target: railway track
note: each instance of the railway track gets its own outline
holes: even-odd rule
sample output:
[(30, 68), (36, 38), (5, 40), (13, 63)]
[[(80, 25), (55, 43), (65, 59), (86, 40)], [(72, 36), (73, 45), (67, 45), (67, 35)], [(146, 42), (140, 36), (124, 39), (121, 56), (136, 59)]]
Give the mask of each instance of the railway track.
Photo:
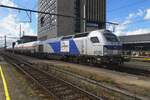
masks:
[(97, 96), (76, 86), (62, 79), (58, 79), (57, 77), (54, 77), (54, 75), (47, 74), (47, 73), (33, 67), (29, 63), (25, 62), (23, 62), (20, 60), (11, 58), (7, 56), (7, 59), (6, 57), (4, 58), (8, 60), (7, 61), (13, 64), (21, 71), (33, 81), (37, 83), (37, 85), (38, 85), (44, 89), (54, 100), (103, 100), (103, 98)]
[[(7, 59), (10, 62), (15, 62), (15, 64), (19, 70), (20, 69), (23, 72), (29, 77), (33, 80), (46, 91), (55, 98), (55, 100), (90, 100), (101, 100), (105, 99), (110, 100), (116, 100), (115, 94), (117, 94), (121, 97), (123, 98), (124, 97), (129, 99), (121, 99), (124, 100), (148, 100), (146, 99), (142, 99), (144, 98), (137, 95), (124, 92), (120, 91), (121, 90), (116, 90), (98, 83), (95, 81), (87, 79), (85, 79), (80, 76), (75, 76), (78, 77), (79, 81), (82, 80), (88, 81), (89, 82), (93, 84), (95, 84), (103, 88), (104, 91), (101, 93), (103, 94), (102, 96), (98, 96), (87, 91), (74, 85), (73, 84), (66, 81), (58, 78), (59, 77), (55, 77), (54, 73), (51, 75), (46, 72), (40, 70), (35, 68), (36, 67), (32, 67), (32, 64), (25, 59), (22, 59), (21, 57), (13, 55), (5, 55)], [(59, 71), (59, 72), (63, 73), (67, 73), (69, 76), (73, 76), (73, 74), (71, 73), (68, 74), (68, 72)], [(109, 97), (109, 92), (112, 95), (115, 95), (111, 97), (111, 99)], [(12, 56), (14, 56), (13, 58), (9, 58)], [(58, 71), (58, 69), (54, 69), (56, 70)], [(107, 91), (108, 93), (106, 93)]]
[(109, 70), (113, 70), (113, 71), (125, 73), (134, 75), (138, 75), (148, 77), (150, 77), (150, 70), (144, 69), (143, 70), (141, 65), (141, 68), (137, 68), (131, 67), (128, 66), (123, 64), (123, 65), (108, 64), (94, 64), (80, 63), (81, 64), (94, 67), (101, 68)]
[[(85, 63), (80, 63), (80, 64), (88, 66), (96, 67), (105, 69), (112, 70), (117, 72), (128, 73), (126, 74), (138, 75), (148, 77), (150, 77), (150, 70), (144, 69), (143, 70), (141, 65), (141, 68), (138, 68), (130, 67), (126, 65), (115, 65), (111, 64), (113, 65), (109, 64), (99, 64), (101, 65), (97, 64), (91, 64), (93, 65)], [(69, 63), (73, 63), (77, 64), (78, 63), (72, 62)]]
[[(143, 70), (141, 65), (141, 68), (138, 68), (130, 67), (126, 65), (115, 65), (111, 64), (113, 65), (109, 64), (96, 64), (84, 63), (80, 62), (79, 64), (86, 65), (87, 66), (91, 66), (92, 64), (93, 67), (97, 67), (105, 69), (112, 70), (117, 72), (128, 73), (126, 74), (138, 75), (148, 77), (150, 77), (150, 70), (144, 69)], [(42, 58), (39, 59), (49, 59), (46, 57), (47, 58), (42, 57)], [(77, 65), (77, 62), (70, 61), (72, 62), (69, 63), (76, 63)], [(39, 57), (34, 57), (37, 58)], [(68, 60), (67, 62), (69, 62)]]
[(145, 69), (132, 68), (124, 65), (116, 66), (112, 66), (108, 65), (108, 67), (103, 67), (106, 69), (113, 70), (114, 71), (126, 73), (130, 74), (143, 76), (148, 77), (150, 77), (150, 71)]

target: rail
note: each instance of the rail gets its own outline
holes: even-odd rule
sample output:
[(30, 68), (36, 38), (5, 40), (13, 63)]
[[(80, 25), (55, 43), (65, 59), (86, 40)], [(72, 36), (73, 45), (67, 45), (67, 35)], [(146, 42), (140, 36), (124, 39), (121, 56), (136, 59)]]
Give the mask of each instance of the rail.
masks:
[[(99, 96), (104, 97), (102, 98), (107, 98), (108, 95), (111, 99), (116, 100), (117, 98), (121, 98), (123, 100), (125, 99), (122, 98), (126, 98), (125, 100), (127, 99), (128, 100), (146, 100), (148, 99), (141, 96), (138, 96), (138, 95), (134, 93), (130, 93), (126, 91), (121, 91), (123, 90), (118, 89), (102, 84), (99, 82), (95, 80), (84, 77), (70, 72), (63, 69), (60, 69), (55, 66), (51, 65), (51, 67), (49, 67), (50, 69), (45, 71), (45, 70), (44, 71), (44, 73), (51, 74), (47, 71), (52, 70), (50, 71), (52, 74), (56, 74), (56, 76), (60, 78), (62, 76), (73, 77), (75, 80), (89, 82), (87, 83), (93, 84), (97, 86), (98, 86), (99, 90), (100, 88), (102, 92)], [(31, 65), (29, 63), (25, 63), (27, 61), (23, 60), (23, 63), (27, 64), (28, 66), (28, 64)], [(73, 84), (76, 84), (74, 83), (70, 83), (74, 86)], [(49, 68), (44, 68), (44, 69), (48, 69)], [(40, 68), (39, 70), (41, 70)], [(60, 76), (57, 76), (58, 75)]]
[[(33, 66), (26, 62), (22, 61), (20, 60), (22, 59), (15, 59), (18, 57), (14, 58), (7, 55), (7, 60), (13, 64), (26, 75), (36, 82), (36, 83), (49, 93), (50, 93), (50, 95), (54, 97), (55, 100), (67, 100), (65, 99), (69, 100), (71, 99), (75, 100), (74, 98), (77, 98), (81, 100), (103, 100), (102, 98), (97, 96), (74, 85), (62, 79), (58, 79), (58, 77), (53, 77), (55, 76), (45, 73), (45, 72), (35, 68)], [(64, 88), (66, 92), (67, 91), (71, 91), (68, 93), (61, 93), (64, 92)], [(61, 91), (57, 91), (57, 89), (59, 90)], [(48, 82), (49, 84), (49, 85), (47, 84)], [(11, 62), (10, 60), (11, 58)], [(58, 84), (58, 88), (57, 86)], [(71, 98), (69, 99), (67, 98)], [(52, 86), (49, 86), (50, 85)]]

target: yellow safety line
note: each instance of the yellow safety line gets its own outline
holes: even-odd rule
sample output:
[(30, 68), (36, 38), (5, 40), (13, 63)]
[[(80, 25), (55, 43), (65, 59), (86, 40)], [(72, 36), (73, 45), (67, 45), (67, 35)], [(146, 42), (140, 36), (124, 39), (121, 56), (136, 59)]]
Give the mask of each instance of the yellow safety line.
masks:
[(0, 66), (0, 70), (1, 76), (3, 83), (5, 93), (6, 99), (6, 100), (10, 100), (10, 98), (8, 90), (7, 83), (4, 76), (1, 65)]

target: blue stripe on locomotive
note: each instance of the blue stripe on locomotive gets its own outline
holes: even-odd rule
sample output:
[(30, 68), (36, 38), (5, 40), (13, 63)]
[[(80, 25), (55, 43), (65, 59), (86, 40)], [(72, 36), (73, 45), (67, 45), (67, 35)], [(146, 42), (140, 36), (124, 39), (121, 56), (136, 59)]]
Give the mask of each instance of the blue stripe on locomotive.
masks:
[(78, 49), (74, 40), (72, 39), (67, 41), (69, 41), (69, 52), (65, 53), (61, 52), (61, 45), (60, 41), (50, 43), (50, 45), (52, 48), (54, 52), (54, 53), (59, 54), (72, 55), (79, 55), (80, 53)]
[(70, 44), (69, 48), (70, 46), (69, 50), (70, 48), (69, 53), (69, 54), (74, 55), (79, 55), (80, 53), (79, 49), (78, 49), (74, 40), (69, 40), (69, 46)]
[(56, 42), (50, 43), (50, 45), (52, 48), (54, 52), (55, 53), (59, 54), (60, 52), (60, 41)]

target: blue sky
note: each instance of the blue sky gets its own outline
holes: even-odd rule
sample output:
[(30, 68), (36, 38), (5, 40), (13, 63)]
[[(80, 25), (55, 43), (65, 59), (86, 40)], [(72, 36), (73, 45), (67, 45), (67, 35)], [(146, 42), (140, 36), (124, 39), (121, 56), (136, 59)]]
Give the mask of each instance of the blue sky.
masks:
[(150, 0), (107, 0), (107, 21), (117, 22), (119, 24), (116, 28), (116, 34), (119, 35), (129, 35), (138, 34), (142, 34), (150, 32), (150, 4)]
[[(28, 33), (32, 33), (31, 35), (34, 35), (32, 34), (36, 35), (37, 33), (37, 14), (33, 13), (32, 14), (32, 21), (33, 22), (29, 23), (28, 24), (29, 18), (26, 12), (23, 11), (13, 10), (8, 9), (4, 8), (0, 8), (0, 21), (4, 23), (5, 18), (8, 22), (6, 23), (8, 24), (12, 24), (12, 25), (16, 23), (17, 24), (19, 25), (15, 27), (19, 27), (21, 22), (22, 27), (22, 31), (25, 31), (25, 34), (30, 35), (30, 34)], [(0, 0), (0, 4), (1, 3), (5, 5), (20, 7), (25, 8), (32, 9), (36, 10), (37, 8), (37, 0)], [(10, 18), (15, 19), (14, 23), (12, 20), (7, 20), (8, 19), (12, 19)], [(4, 30), (0, 26), (0, 32)], [(30, 28), (30, 30), (26, 30), (29, 28)], [(8, 29), (5, 30), (6, 32)], [(15, 36), (18, 34), (16, 33), (13, 34), (17, 34)], [(31, 31), (33, 32), (28, 32)], [(29, 26), (31, 27), (28, 27)], [(19, 33), (19, 30), (18, 31)]]
[[(116, 26), (115, 34), (120, 35), (127, 35), (140, 34), (149, 33), (150, 31), (150, 0), (107, 0), (107, 21), (114, 22), (118, 23), (120, 25)], [(7, 35), (11, 37), (19, 37), (19, 27), (21, 22), (22, 28), (22, 29), (25, 33), (25, 35), (36, 35), (37, 33), (37, 15), (33, 13), (32, 14), (32, 22), (30, 23), (24, 23), (21, 21), (27, 21), (29, 20), (27, 16), (26, 12), (21, 11), (13, 10), (8, 9), (0, 8), (0, 46), (2, 42), (2, 40), (1, 40), (4, 35)], [(22, 7), (37, 10), (37, 0), (0, 0), (0, 4), (2, 4), (11, 6)], [(112, 26), (108, 26), (108, 29), (112, 29)]]
[[(27, 35), (37, 35), (37, 14), (32, 13), (32, 21), (33, 22), (29, 23), (23, 21), (29, 21), (29, 19), (26, 13), (26, 12), (21, 11), (13, 10), (2, 8), (0, 8), (0, 47), (4, 45), (4, 35), (7, 35), (7, 45), (11, 45), (11, 44), (14, 40), (15, 42), (17, 38), (13, 38), (15, 37), (19, 37), (20, 27), (20, 23), (22, 27), (22, 31), (24, 31), (24, 34)], [(0, 0), (0, 4), (11, 6), (22, 7), (24, 8), (35, 9), (36, 11), (37, 7), (37, 0)], [(23, 32), (22, 33), (23, 35)]]

